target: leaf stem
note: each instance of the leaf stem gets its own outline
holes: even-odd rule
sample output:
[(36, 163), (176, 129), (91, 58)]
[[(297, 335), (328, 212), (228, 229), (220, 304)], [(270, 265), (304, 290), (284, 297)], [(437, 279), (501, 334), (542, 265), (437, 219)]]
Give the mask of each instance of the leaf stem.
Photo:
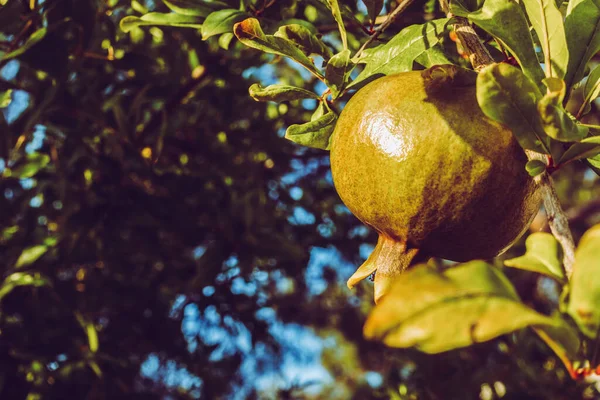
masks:
[(360, 48), (354, 56), (353, 58), (356, 59), (363, 53), (365, 49), (383, 33), (395, 20), (414, 0), (401, 0), (397, 7), (390, 13), (388, 15), (384, 22), (378, 27), (374, 31), (364, 44)]
[[(564, 255), (563, 260), (563, 264), (567, 278), (571, 277), (574, 263), (575, 245), (566, 215), (562, 208), (560, 203), (549, 173), (547, 171), (537, 176), (535, 180), (542, 193), (543, 200), (549, 226), (552, 233), (562, 246)], [(455, 31), (468, 55), (474, 69), (477, 71), (495, 62), (488, 51), (482, 43), (477, 34), (466, 18), (456, 17), (454, 27)], [(537, 159), (547, 163), (545, 155), (529, 150), (524, 150), (529, 160)], [(448, 13), (449, 18), (452, 15)]]

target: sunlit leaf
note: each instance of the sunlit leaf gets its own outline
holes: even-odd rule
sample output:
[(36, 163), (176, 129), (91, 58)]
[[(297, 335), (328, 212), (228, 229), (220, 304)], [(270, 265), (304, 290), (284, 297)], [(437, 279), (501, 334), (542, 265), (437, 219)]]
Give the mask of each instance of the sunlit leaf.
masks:
[(548, 76), (554, 77), (563, 78), (567, 70), (567, 66), (569, 61), (569, 54), (562, 15), (558, 9), (555, 0), (522, 0), (530, 21), (540, 41), (545, 56), (550, 59), (550, 65), (546, 65), (546, 69), (552, 73)]
[(537, 108), (537, 103), (542, 99), (542, 95), (535, 84), (528, 79), (519, 69), (506, 64), (495, 64), (482, 69), (477, 78), (477, 100), (484, 114), (490, 118), (505, 125), (510, 128), (523, 148), (549, 154), (549, 139), (545, 134)]
[(319, 97), (313, 92), (300, 88), (287, 85), (277, 84), (263, 87), (259, 84), (253, 84), (249, 89), (249, 93), (252, 98), (258, 101), (270, 101), (279, 102), (309, 98), (318, 99)]
[(124, 32), (128, 32), (133, 29), (140, 26), (166, 26), (183, 27), (196, 29), (200, 29), (202, 26), (202, 18), (195, 16), (172, 13), (164, 14), (166, 13), (151, 12), (140, 17), (132, 16), (127, 16), (120, 21), (120, 27)]
[(569, 55), (569, 60), (567, 72), (564, 79), (565, 79), (568, 91), (583, 78), (586, 66), (589, 61), (594, 55), (600, 51), (600, 0), (570, 0), (568, 6), (565, 21), (565, 32), (567, 40)]
[(12, 89), (10, 89), (3, 92), (0, 92), (0, 108), (5, 108), (9, 106), (11, 102), (12, 94)]
[(481, 8), (471, 13), (457, 2), (451, 2), (451, 10), (456, 15), (466, 17), (472, 22), (496, 38), (508, 49), (518, 62), (522, 68), (525, 75), (536, 85), (541, 85), (541, 80), (545, 77), (534, 49), (534, 44), (526, 17), (519, 3), (515, 1), (497, 0), (486, 0)]
[(51, 284), (44, 278), (43, 278), (37, 274), (33, 275), (26, 273), (20, 272), (13, 273), (6, 278), (4, 280), (0, 286), (0, 301), (7, 295), (15, 288), (21, 286), (31, 286), (38, 287), (45, 286)]
[(239, 40), (248, 47), (254, 48), (265, 52), (289, 57), (301, 64), (317, 76), (322, 78), (322, 74), (317, 70), (312, 62), (294, 42), (284, 38), (272, 35), (265, 35), (261, 28), (258, 20), (254, 18), (250, 18), (238, 23), (234, 25), (234, 33)]
[(352, 88), (356, 89), (377, 78), (386, 75), (412, 70), (413, 63), (417, 57), (438, 43), (440, 38), (446, 31), (450, 19), (437, 19), (421, 25), (413, 25), (406, 28), (392, 38), (388, 43), (372, 48), (366, 50), (361, 58), (353, 61), (363, 64), (366, 64), (363, 70), (354, 81), (349, 84), (347, 88)]
[(556, 321), (533, 310), (520, 301), (513, 287), (500, 270), (480, 261), (474, 261), (454, 267), (442, 272), (425, 265), (417, 266), (398, 278), (390, 291), (380, 302), (372, 312), (365, 325), (364, 332), (367, 338), (380, 340), (391, 347), (414, 347), (428, 353), (437, 353), (486, 341), (528, 326), (557, 325)]
[(551, 234), (543, 232), (537, 232), (530, 235), (526, 241), (526, 253), (522, 256), (507, 260), (503, 263), (507, 266), (534, 272), (550, 277), (564, 283), (565, 279), (564, 273), (561, 262), (560, 248), (558, 242)]
[(329, 150), (330, 142), (330, 137), (333, 132), (337, 118), (336, 114), (331, 111), (314, 120), (303, 124), (289, 126), (284, 137), (298, 144), (306, 146), (325, 150)]
[(48, 31), (47, 27), (43, 27), (35, 31), (27, 40), (24, 44), (20, 46), (15, 50), (5, 54), (2, 58), (4, 60), (12, 59), (17, 57), (21, 55), (27, 51), (43, 39), (46, 35)]
[(330, 8), (334, 18), (338, 26), (343, 47), (344, 50), (348, 49), (347, 39), (347, 35), (340, 7), (338, 0), (326, 0)]
[(24, 249), (18, 259), (15, 265), (15, 268), (20, 268), (32, 264), (42, 256), (48, 251), (49, 247), (45, 245), (35, 245)]
[(226, 9), (222, 10), (216, 11), (208, 15), (202, 26), (202, 39), (205, 40), (215, 35), (226, 33), (231, 33), (235, 24), (236, 23), (246, 18), (249, 14), (235, 9)]
[(206, 17), (211, 13), (220, 9), (223, 9), (229, 7), (226, 3), (215, 1), (208, 2), (203, 0), (162, 0), (169, 9), (179, 14), (184, 15)]
[(446, 55), (442, 46), (439, 44), (427, 49), (421, 54), (415, 58), (415, 62), (426, 68), (429, 68), (435, 65), (454, 64)]
[(15, 178), (22, 179), (33, 177), (35, 175), (41, 170), (47, 166), (50, 162), (50, 157), (45, 154), (35, 152), (27, 155), (24, 161), (18, 164), (18, 166), (10, 170), (10, 176)]

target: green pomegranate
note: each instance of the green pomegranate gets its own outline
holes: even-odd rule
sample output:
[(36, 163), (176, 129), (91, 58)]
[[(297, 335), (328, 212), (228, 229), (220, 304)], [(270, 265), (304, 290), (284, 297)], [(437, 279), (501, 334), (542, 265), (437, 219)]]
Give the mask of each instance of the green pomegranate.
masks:
[(375, 301), (379, 300), (386, 292), (392, 279), (413, 263), (433, 256), (455, 261), (494, 257), (508, 248), (523, 234), (538, 210), (541, 198), (532, 179), (525, 170), (526, 156), (509, 130), (486, 117), (479, 108), (476, 97), (474, 76), (454, 66), (437, 66), (424, 71), (406, 72), (377, 79), (358, 91), (346, 105), (338, 120), (331, 140), (331, 166), (335, 187), (344, 203), (361, 221), (380, 233), (377, 245), (368, 259), (347, 282), (350, 288), (375, 271)]

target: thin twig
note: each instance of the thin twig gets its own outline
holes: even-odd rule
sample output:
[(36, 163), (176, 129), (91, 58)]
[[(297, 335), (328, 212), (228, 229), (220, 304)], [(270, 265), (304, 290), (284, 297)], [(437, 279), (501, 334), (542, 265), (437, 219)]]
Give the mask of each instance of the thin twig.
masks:
[(367, 47), (381, 35), (395, 20), (414, 0), (402, 0), (394, 10), (390, 13), (382, 24), (374, 30), (374, 31), (364, 44), (361, 47), (357, 52), (354, 57), (355, 59), (359, 57)]
[[(572, 275), (574, 262), (575, 246), (567, 217), (561, 206), (551, 178), (548, 172), (544, 172), (536, 177), (535, 180), (540, 189), (543, 198), (544, 206), (551, 232), (561, 245), (564, 253), (563, 263), (567, 278)], [(460, 17), (456, 17), (456, 22), (454, 28), (464, 48), (468, 55), (472, 65), (475, 70), (479, 70), (495, 62), (488, 51), (482, 43), (474, 29), (469, 23), (467, 19)], [(547, 162), (545, 155), (536, 152), (525, 150), (529, 160), (535, 159)]]

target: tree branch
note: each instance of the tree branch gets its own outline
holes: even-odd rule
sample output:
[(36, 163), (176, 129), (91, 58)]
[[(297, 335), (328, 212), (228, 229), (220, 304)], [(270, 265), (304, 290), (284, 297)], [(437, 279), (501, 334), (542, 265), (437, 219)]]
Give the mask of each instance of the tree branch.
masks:
[[(562, 246), (564, 255), (563, 263), (567, 278), (572, 275), (574, 261), (575, 245), (569, 225), (567, 217), (560, 204), (551, 178), (547, 171), (535, 177), (535, 180), (541, 191), (549, 226), (552, 233)], [(454, 29), (470, 60), (473, 67), (477, 71), (495, 62), (466, 18), (456, 17), (456, 22), (454, 25)], [(526, 153), (529, 160), (536, 159), (547, 163), (547, 158), (542, 154), (527, 150)], [(453, 15), (448, 13), (449, 17)]]

